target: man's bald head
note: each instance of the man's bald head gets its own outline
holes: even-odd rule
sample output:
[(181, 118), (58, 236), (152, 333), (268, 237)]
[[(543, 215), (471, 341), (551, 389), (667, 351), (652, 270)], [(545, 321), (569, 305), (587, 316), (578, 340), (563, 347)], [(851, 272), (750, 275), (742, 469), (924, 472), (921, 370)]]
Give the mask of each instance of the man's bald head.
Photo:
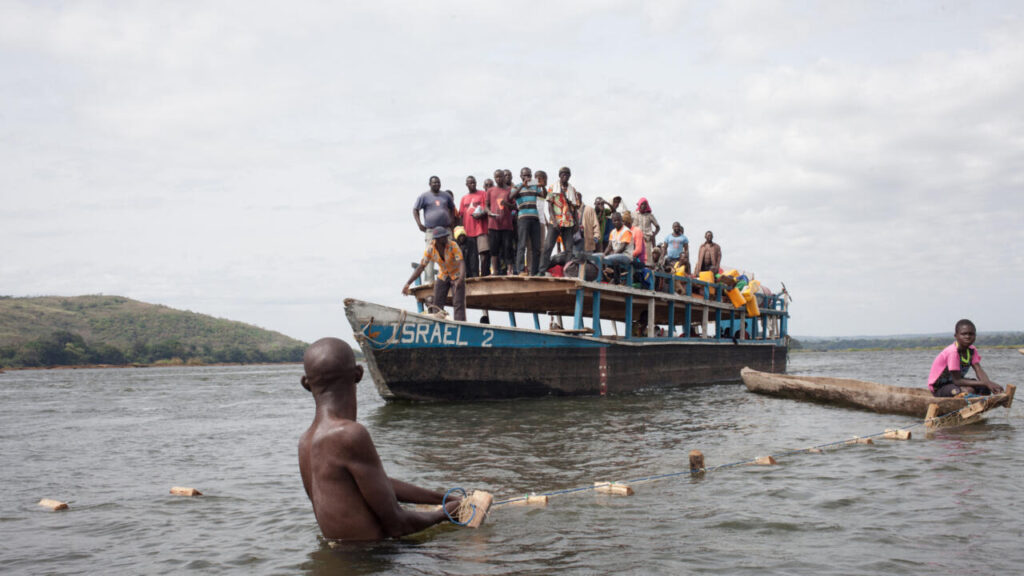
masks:
[(350, 346), (345, 342), (337, 338), (328, 337), (315, 341), (306, 351), (303, 358), (305, 374), (302, 379), (302, 383), (305, 388), (312, 391), (310, 387), (326, 388), (339, 381), (346, 384), (354, 384), (362, 379), (362, 367), (356, 364), (354, 354)]

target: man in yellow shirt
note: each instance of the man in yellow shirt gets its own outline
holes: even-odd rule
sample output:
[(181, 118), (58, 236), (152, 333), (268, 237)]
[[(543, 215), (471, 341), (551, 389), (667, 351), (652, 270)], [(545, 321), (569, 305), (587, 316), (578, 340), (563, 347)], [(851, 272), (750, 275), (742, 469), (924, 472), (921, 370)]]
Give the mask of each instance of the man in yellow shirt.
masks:
[(418, 266), (402, 289), (402, 294), (408, 295), (410, 286), (431, 261), (438, 265), (439, 271), (434, 283), (433, 306), (440, 310), (444, 310), (444, 305), (451, 288), (454, 311), (453, 319), (459, 321), (466, 321), (465, 300), (465, 281), (466, 271), (465, 264), (461, 251), (456, 243), (449, 240), (450, 231), (441, 225), (433, 229), (433, 241), (426, 249)]

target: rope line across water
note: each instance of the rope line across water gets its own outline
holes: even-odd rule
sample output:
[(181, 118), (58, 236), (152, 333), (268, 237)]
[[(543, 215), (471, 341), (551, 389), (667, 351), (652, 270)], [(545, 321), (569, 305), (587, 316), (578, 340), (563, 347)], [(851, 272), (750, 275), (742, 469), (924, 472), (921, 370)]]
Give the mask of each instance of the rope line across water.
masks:
[[(615, 481), (611, 484), (623, 484), (630, 485), (703, 472), (707, 473), (754, 463), (760, 458), (753, 458), (699, 469), (691, 469), (647, 476), (630, 480)], [(793, 455), (849, 444), (859, 439), (870, 439), (884, 436), (886, 431), (873, 434), (819, 444), (814, 446), (771, 454), (771, 458), (781, 458)], [(597, 486), (592, 485), (524, 495), (493, 502), (492, 508), (525, 501), (532, 496), (551, 497), (555, 496), (596, 490)], [(932, 424), (936, 424), (955, 417), (973, 404), (967, 403), (964, 407), (930, 419), (923, 420), (911, 425), (893, 429), (897, 431), (908, 431), (915, 428)]]

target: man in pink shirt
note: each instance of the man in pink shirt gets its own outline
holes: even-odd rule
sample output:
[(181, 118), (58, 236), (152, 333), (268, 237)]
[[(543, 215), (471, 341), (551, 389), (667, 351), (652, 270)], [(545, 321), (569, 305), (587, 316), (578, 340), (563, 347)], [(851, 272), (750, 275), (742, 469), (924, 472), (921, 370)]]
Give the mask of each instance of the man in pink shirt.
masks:
[(515, 244), (513, 233), (513, 220), (512, 211), (515, 205), (510, 200), (511, 189), (505, 187), (506, 183), (506, 177), (505, 170), (499, 169), (494, 172), (495, 186), (486, 190), (489, 214), (488, 229), (489, 244), (491, 257), (491, 274), (498, 275), (511, 274)]
[[(986, 395), (1003, 393), (1003, 388), (990, 380), (980, 364), (980, 355), (973, 344), (976, 338), (976, 327), (970, 320), (962, 319), (955, 326), (955, 342), (942, 350), (934, 360), (928, 377), (928, 386), (935, 397), (953, 397), (962, 393)], [(965, 378), (966, 372), (973, 368), (978, 379)]]

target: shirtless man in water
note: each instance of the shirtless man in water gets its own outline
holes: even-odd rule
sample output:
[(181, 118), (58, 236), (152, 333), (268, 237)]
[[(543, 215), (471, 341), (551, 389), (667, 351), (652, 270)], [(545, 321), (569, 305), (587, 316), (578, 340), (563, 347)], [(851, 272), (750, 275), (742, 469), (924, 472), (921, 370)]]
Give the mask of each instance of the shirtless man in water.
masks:
[[(363, 368), (355, 363), (354, 355), (348, 344), (336, 338), (323, 338), (311, 345), (305, 353), (302, 386), (313, 394), (316, 406), (315, 416), (310, 428), (301, 436), (298, 447), (300, 472), (306, 492), (312, 503), (316, 519), (325, 538), (348, 540), (377, 540), (397, 537), (416, 532), (448, 519), (444, 510), (421, 512), (404, 508), (398, 503), (442, 504), (443, 494), (388, 477), (368, 432), (357, 420), (356, 383), (362, 379)], [(447, 502), (448, 511), (454, 515), (459, 504), (458, 498)]]

